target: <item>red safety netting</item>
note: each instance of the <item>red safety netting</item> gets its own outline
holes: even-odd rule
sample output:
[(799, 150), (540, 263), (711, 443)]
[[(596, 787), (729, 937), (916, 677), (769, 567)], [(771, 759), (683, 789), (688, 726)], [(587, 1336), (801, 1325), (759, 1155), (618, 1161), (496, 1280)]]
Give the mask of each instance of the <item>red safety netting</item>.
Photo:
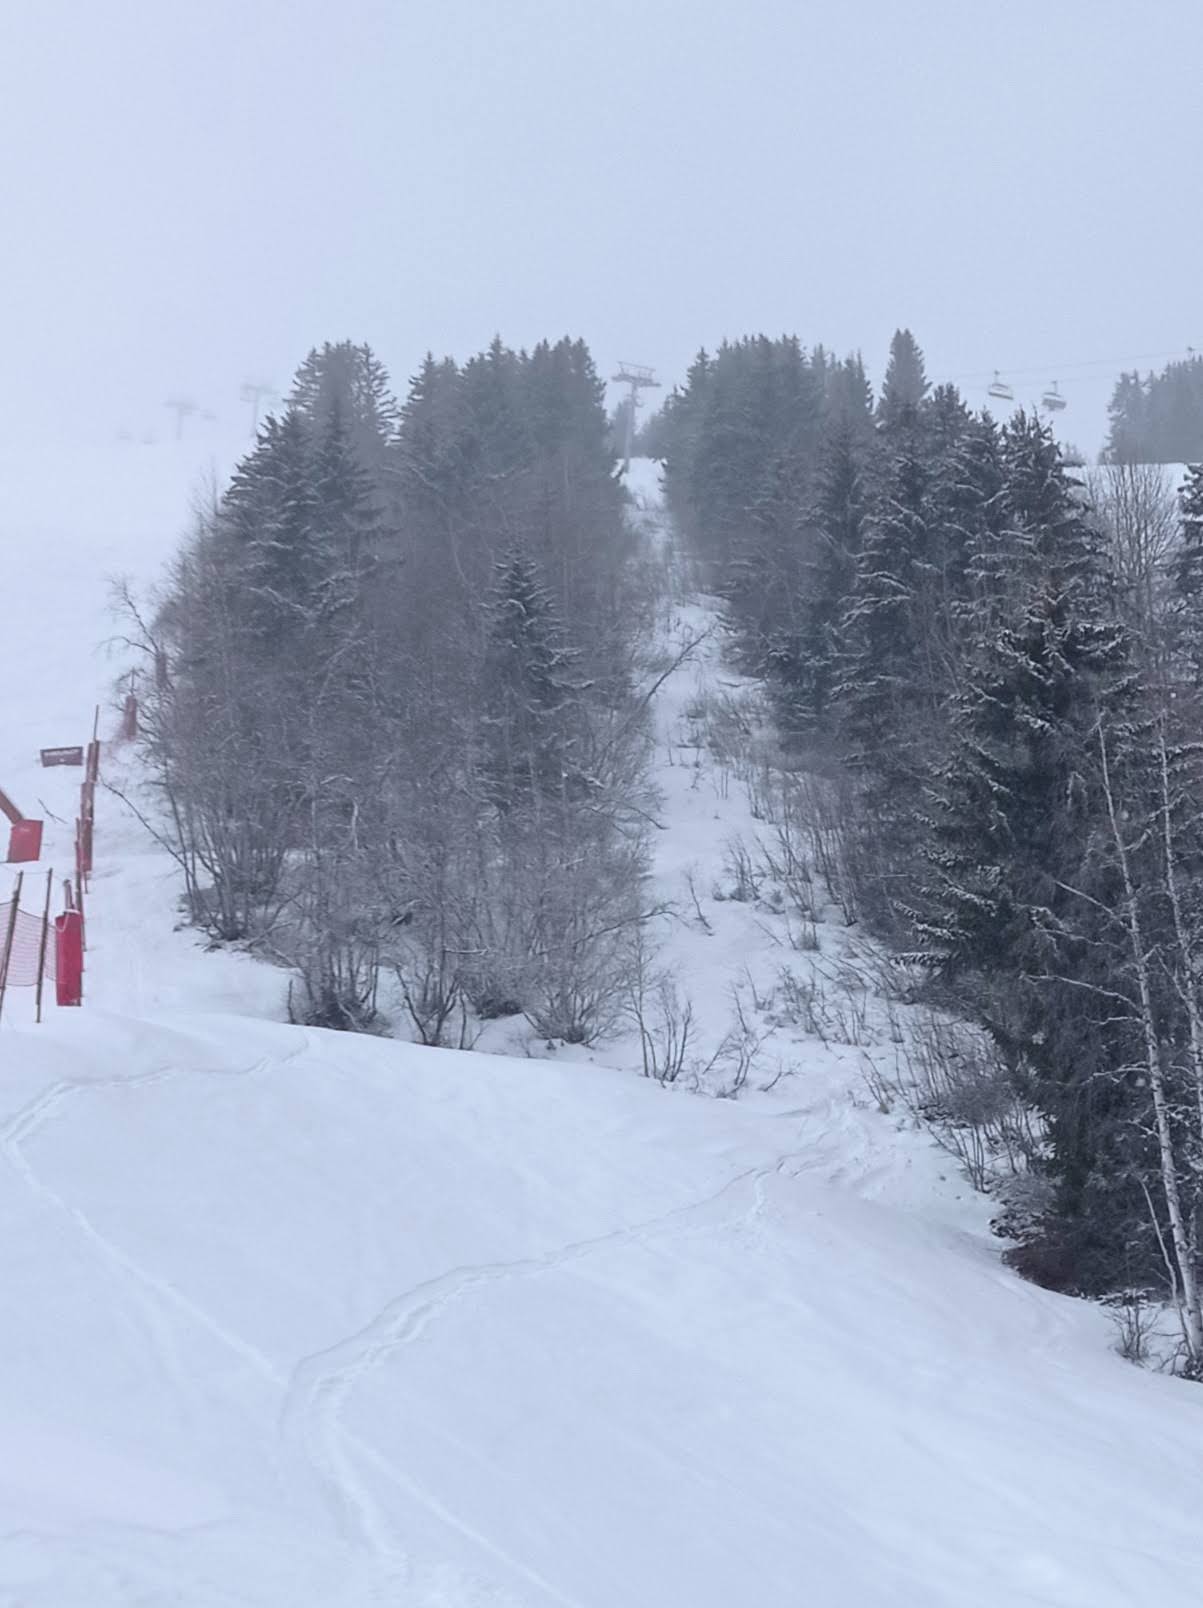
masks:
[[(10, 987), (35, 986), (38, 978), (39, 956), (42, 944), (42, 917), (18, 909), (5, 982)], [(4, 975), (4, 947), (12, 914), (12, 902), (0, 902), (0, 975)], [(51, 982), (55, 977), (55, 949), (54, 936), (52, 932), (47, 936), (44, 977)]]

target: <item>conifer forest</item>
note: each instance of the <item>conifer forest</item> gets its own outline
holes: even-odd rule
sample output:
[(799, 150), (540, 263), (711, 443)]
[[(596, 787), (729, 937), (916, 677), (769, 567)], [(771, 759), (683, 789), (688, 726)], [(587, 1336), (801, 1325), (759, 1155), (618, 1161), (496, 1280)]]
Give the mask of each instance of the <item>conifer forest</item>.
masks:
[[(981, 1028), (990, 1060), (933, 1115), (958, 1125), (1014, 1111), (1021, 1177), (999, 1195), (1013, 1265), (1051, 1287), (1100, 1294), (1138, 1285), (1182, 1303), (1194, 1362), (1203, 1363), (1197, 1239), (1203, 1212), (1203, 828), (1195, 802), (1203, 785), (1203, 468), (1192, 469), (1180, 507), (1123, 463), (1073, 470), (1038, 415), (973, 412), (952, 385), (930, 386), (918, 342), (899, 330), (877, 396), (861, 362), (791, 338), (748, 337), (703, 352), (640, 433), (637, 450), (661, 461), (677, 559), (720, 604), (729, 662), (762, 683), (785, 769), (831, 831), (830, 876), (849, 919), (888, 945), (910, 992)], [(217, 942), (255, 945), (291, 969), (290, 1011), (301, 1023), (372, 1031), (382, 976), (398, 991), (419, 1043), (471, 1043), (472, 1023), (519, 1011), (549, 1040), (594, 1043), (621, 1014), (649, 912), (643, 884), (655, 801), (648, 775), (649, 634), (665, 567), (633, 535), (602, 383), (584, 343), (566, 339), (518, 352), (497, 341), (465, 362), (428, 357), (399, 401), (370, 348), (342, 342), (313, 350), (223, 493), (202, 510), (152, 617), (139, 613), (140, 641), (154, 667), (146, 723), (165, 836), (184, 876), (190, 919)]]

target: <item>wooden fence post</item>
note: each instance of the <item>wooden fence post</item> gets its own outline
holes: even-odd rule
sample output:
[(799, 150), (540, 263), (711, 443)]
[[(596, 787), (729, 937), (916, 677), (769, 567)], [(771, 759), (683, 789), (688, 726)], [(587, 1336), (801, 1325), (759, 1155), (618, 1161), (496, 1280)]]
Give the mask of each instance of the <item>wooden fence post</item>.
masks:
[(53, 869), (48, 871), (40, 940), (37, 977), (36, 984), (36, 1003), (35, 1022), (40, 1025), (42, 1019), (42, 1006), (50, 922), (50, 913), (53, 879)]

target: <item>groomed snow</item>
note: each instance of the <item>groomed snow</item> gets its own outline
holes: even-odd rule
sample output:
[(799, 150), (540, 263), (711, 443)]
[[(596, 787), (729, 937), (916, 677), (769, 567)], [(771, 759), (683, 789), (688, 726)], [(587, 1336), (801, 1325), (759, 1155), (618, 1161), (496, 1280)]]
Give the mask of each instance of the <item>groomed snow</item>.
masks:
[[(1201, 1596), (1203, 1394), (1118, 1362), (1100, 1312), (1023, 1284), (1001, 1267), (985, 1209), (927, 1137), (880, 1114), (862, 1090), (856, 1047), (789, 1041), (796, 1068), (770, 1092), (712, 1101), (595, 1064), (467, 1054), (307, 1031), (262, 1019), (280, 1011), (280, 974), (237, 955), (208, 955), (176, 922), (170, 869), (106, 797), (98, 840), (88, 1004), (35, 1028), (17, 1011), (0, 1031), (0, 1605), (24, 1608), (421, 1605), (425, 1608), (728, 1608), (847, 1604), (851, 1608), (1187, 1608)], [(33, 749), (77, 737), (109, 670), (92, 646), (107, 632), (98, 577), (108, 567), (150, 572), (176, 536), (193, 466), (148, 454), (163, 485), (138, 513), (141, 479), (108, 465), (130, 506), (117, 536), (65, 464), (61, 508), (18, 575), (17, 632), (0, 638), (0, 771), (67, 809), (77, 776), (34, 769)], [(693, 863), (714, 869), (726, 838), (750, 827), (746, 804), (683, 759), (671, 740), (715, 658), (704, 654), (665, 690), (658, 873), (669, 892)], [(731, 979), (781, 961), (754, 908), (706, 897), (712, 935), (682, 922), (674, 953), (716, 1032)], [(9, 554), (26, 517), (0, 485), (0, 535)], [(840, 935), (826, 933), (814, 964), (836, 963)]]

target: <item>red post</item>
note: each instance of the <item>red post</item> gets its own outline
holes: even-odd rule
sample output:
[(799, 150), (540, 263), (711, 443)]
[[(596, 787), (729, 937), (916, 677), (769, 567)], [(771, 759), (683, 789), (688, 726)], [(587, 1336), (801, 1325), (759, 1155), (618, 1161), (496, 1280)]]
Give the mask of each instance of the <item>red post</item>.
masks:
[(80, 912), (68, 910), (55, 918), (56, 970), (56, 1001), (59, 1006), (79, 1006), (82, 1002), (83, 960), (82, 931), (82, 919)]
[(94, 784), (90, 778), (81, 787), (80, 815), (77, 824), (77, 837), (79, 848), (79, 870), (82, 876), (91, 873), (93, 865)]

